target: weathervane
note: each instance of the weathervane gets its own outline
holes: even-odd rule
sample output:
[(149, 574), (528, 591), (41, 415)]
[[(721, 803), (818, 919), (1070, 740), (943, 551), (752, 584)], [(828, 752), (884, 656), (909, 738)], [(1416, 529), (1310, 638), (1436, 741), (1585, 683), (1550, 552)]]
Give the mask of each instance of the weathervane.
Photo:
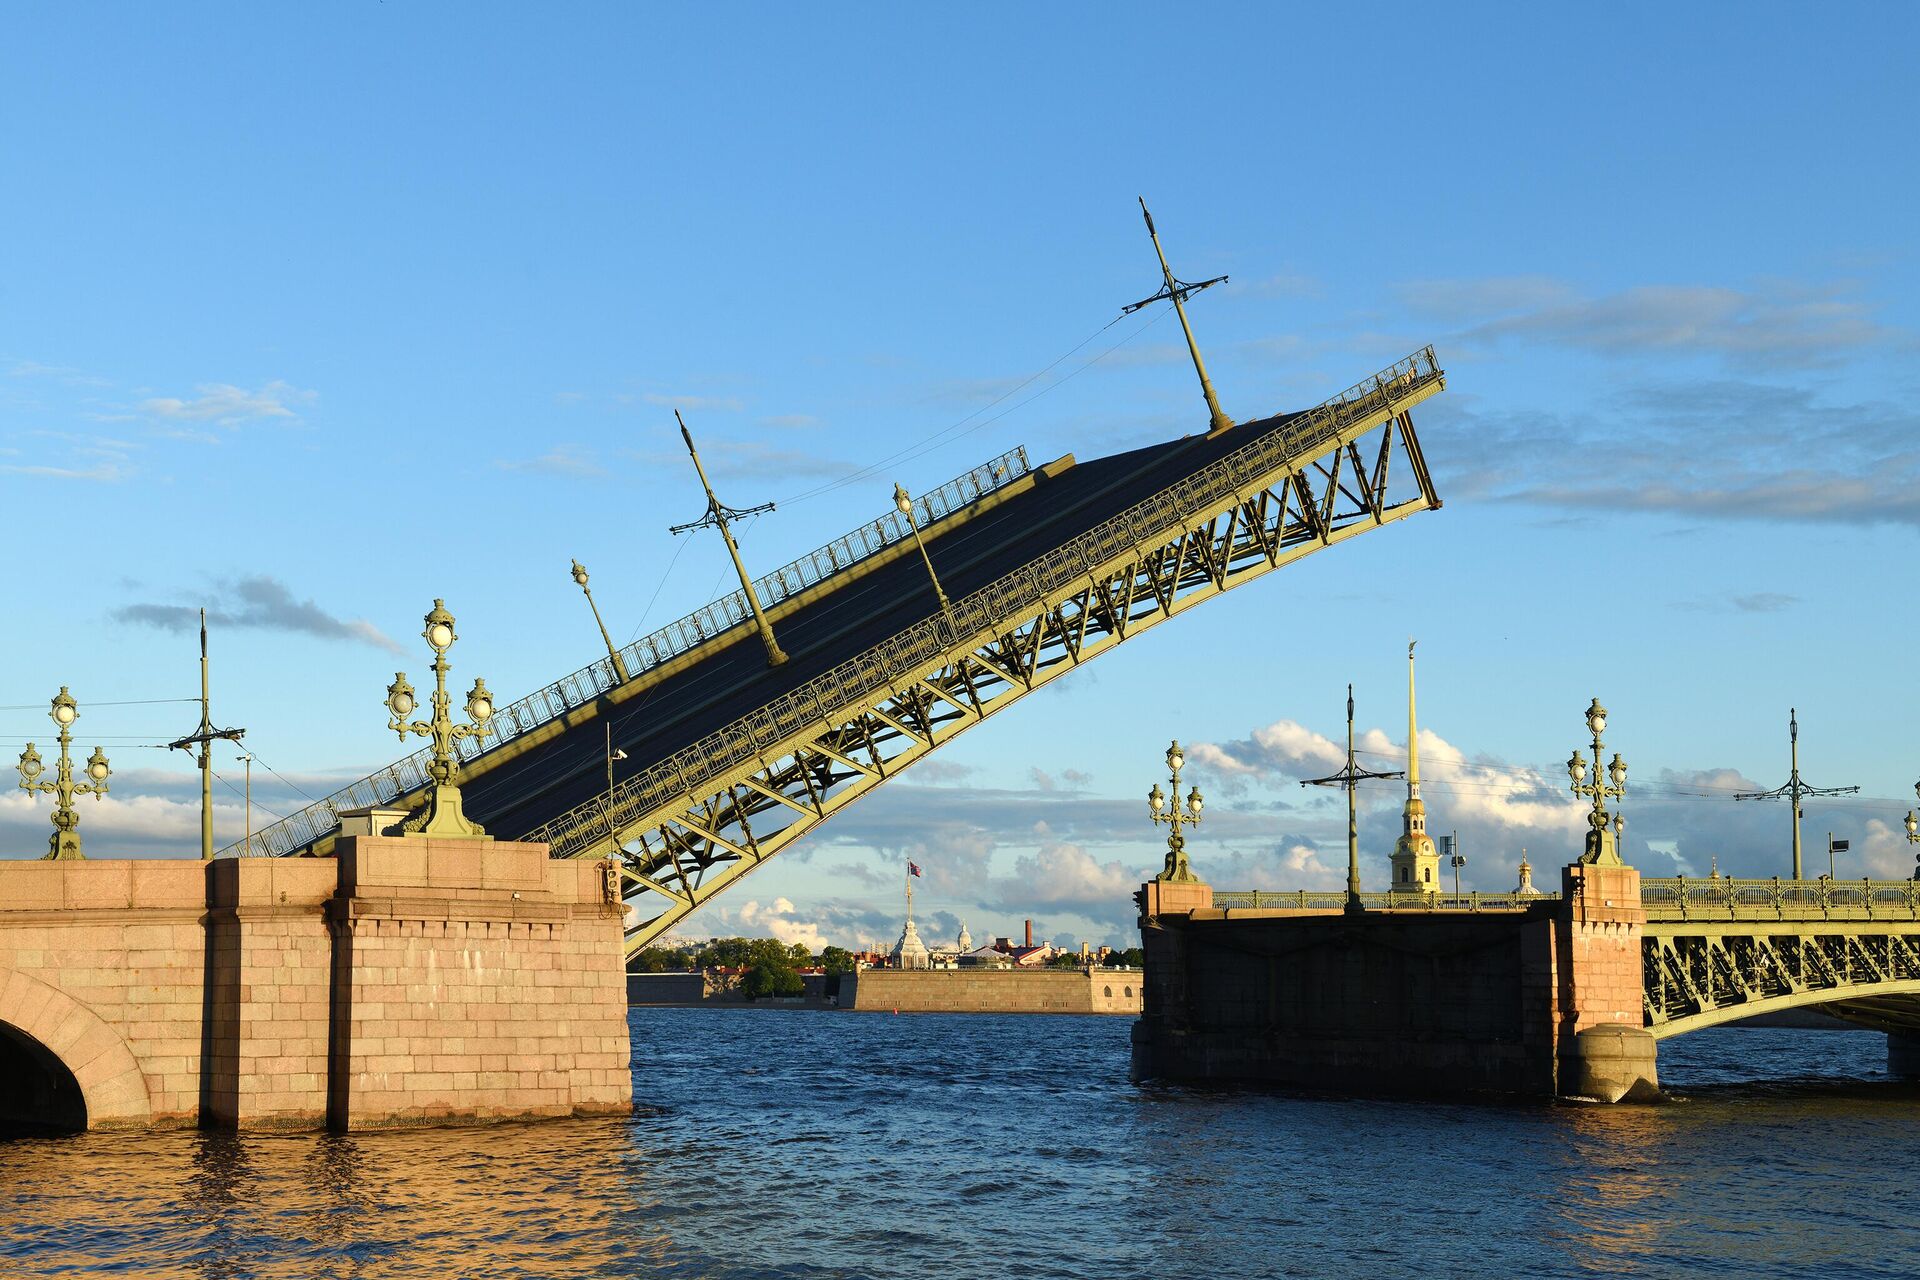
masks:
[(1235, 425), (1219, 405), (1184, 310), (1183, 302), (1196, 293), (1229, 279), (1225, 275), (1195, 283), (1184, 283), (1173, 276), (1158, 238), (1151, 214), (1140, 197), (1140, 206), (1163, 272), (1163, 287), (1153, 295), (1122, 308), (1122, 315), (1131, 314), (1163, 299), (1171, 299), (1181, 324), (1190, 353), (1210, 414), (1210, 430), (1217, 433)]
[(1347, 741), (1346, 762), (1342, 770), (1322, 778), (1302, 780), (1301, 785), (1342, 786), (1347, 792), (1348, 824), (1347, 840), (1348, 850), (1347, 899), (1345, 909), (1349, 914), (1363, 911), (1360, 895), (1357, 844), (1357, 818), (1356, 789), (1360, 781), (1403, 779), (1407, 776), (1402, 771), (1379, 772), (1360, 769), (1357, 764), (1354, 743), (1354, 708), (1353, 687), (1349, 683), (1346, 707), (1347, 725)]
[(670, 533), (675, 535), (698, 528), (717, 527), (730, 554), (767, 654), (768, 666), (777, 666), (787, 662), (788, 656), (780, 647), (755, 592), (730, 529), (730, 521), (775, 510), (775, 503), (769, 502), (745, 509), (732, 509), (719, 502), (709, 482), (689, 431), (676, 408), (675, 417), (708, 499), (708, 511), (694, 521), (670, 527)]

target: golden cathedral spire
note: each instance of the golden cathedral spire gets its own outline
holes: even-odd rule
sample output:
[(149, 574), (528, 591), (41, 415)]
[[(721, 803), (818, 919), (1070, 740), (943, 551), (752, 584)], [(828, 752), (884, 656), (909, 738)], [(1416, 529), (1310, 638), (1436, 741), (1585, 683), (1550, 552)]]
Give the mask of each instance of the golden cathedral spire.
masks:
[(1426, 829), (1426, 811), (1420, 795), (1414, 665), (1415, 641), (1410, 639), (1408, 649), (1408, 796), (1403, 812), (1403, 832), (1391, 857), (1392, 873), (1391, 891), (1398, 893), (1434, 894), (1438, 892), (1438, 850)]

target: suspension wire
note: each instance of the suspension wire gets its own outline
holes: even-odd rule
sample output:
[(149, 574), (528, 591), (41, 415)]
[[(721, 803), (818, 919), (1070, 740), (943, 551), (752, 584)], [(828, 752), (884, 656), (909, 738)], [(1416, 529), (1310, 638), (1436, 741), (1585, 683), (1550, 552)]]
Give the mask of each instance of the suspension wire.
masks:
[(685, 548), (692, 543), (692, 539), (674, 539), (675, 551), (629, 637), (628, 644), (632, 644), (639, 636), (641, 631), (652, 611)]
[[(243, 805), (249, 802), (245, 793), (237, 788), (215, 769), (211, 775), (237, 797), (242, 799)], [(284, 821), (284, 815), (279, 814), (260, 801), (251, 801), (253, 809), (265, 813), (276, 821)]]
[(267, 771), (284, 784), (308, 800), (313, 803), (320, 803), (318, 799), (282, 775), (260, 756), (257, 750), (249, 745), (246, 753), (252, 755), (255, 761), (262, 764)]
[(974, 433), (1057, 388), (1132, 340), (1169, 313), (1162, 309), (1119, 341), (1065, 375), (999, 413), (968, 426), (971, 421), (1020, 392), (1079, 352), (1126, 316), (1120, 315), (1101, 326), (1059, 357), (985, 404), (929, 436), (851, 473), (779, 500), (784, 505), (810, 500), (866, 478), (889, 464), (915, 459)]

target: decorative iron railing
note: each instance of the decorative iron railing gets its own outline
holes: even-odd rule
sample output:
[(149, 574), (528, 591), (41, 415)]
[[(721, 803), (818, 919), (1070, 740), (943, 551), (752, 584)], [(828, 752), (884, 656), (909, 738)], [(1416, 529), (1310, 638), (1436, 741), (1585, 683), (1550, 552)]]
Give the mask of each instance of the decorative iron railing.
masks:
[[(1431, 894), (1376, 892), (1363, 892), (1360, 897), (1362, 907), (1369, 910), (1515, 911), (1558, 900), (1558, 895), (1501, 893)], [(1244, 909), (1338, 911), (1345, 909), (1348, 897), (1344, 891), (1298, 891), (1288, 892), (1256, 891), (1215, 891), (1212, 906), (1223, 909)]]
[[(428, 785), (432, 748), (423, 748), (222, 850), (222, 854), (242, 856), (279, 855), (302, 848), (336, 828), (340, 811), (389, 803)], [(610, 658), (603, 658), (496, 712), (483, 733), (457, 741), (456, 752), (463, 761), (471, 760), (556, 719), (620, 684)], [(904, 513), (893, 510), (755, 581), (754, 586), (764, 608), (771, 608), (913, 535)], [(753, 619), (743, 591), (737, 590), (621, 649), (621, 655), (631, 680)], [(1030, 465), (1024, 447), (1016, 447), (914, 499), (921, 530), (1029, 473)]]
[(1876, 919), (1920, 919), (1920, 880), (1839, 880), (1827, 878), (1812, 880), (1752, 879), (1675, 877), (1641, 880), (1641, 896), (1649, 921)]
[(695, 795), (757, 754), (864, 703), (895, 679), (938, 662), (965, 640), (1027, 612), (1031, 605), (1088, 578), (1098, 567), (1155, 542), (1159, 535), (1195, 513), (1248, 494), (1357, 424), (1444, 379), (1430, 345), (1186, 477), (931, 616), (619, 783), (610, 802), (598, 797), (520, 837), (549, 844), (554, 857), (570, 856), (596, 846), (610, 826), (624, 829), (682, 796)]

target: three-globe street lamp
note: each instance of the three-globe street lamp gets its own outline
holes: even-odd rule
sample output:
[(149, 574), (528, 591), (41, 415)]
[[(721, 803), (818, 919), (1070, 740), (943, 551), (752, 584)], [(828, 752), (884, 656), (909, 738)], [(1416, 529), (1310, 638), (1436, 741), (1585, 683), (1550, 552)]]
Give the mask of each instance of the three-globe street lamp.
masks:
[(917, 523), (912, 498), (902, 485), (896, 483), (894, 494), (895, 506), (907, 519), (943, 612), (950, 612), (951, 606), (935, 571)]
[(630, 678), (622, 657), (612, 641), (591, 594), (588, 571), (577, 559), (571, 562), (571, 576), (585, 596), (601, 633), (615, 673), (620, 682), (624, 683)]
[(1151, 821), (1169, 825), (1168, 850), (1163, 871), (1153, 879), (1161, 883), (1198, 883), (1198, 878), (1191, 872), (1184, 846), (1183, 825), (1197, 825), (1201, 822), (1204, 799), (1196, 785), (1190, 790), (1183, 809), (1180, 796), (1181, 772), (1186, 757), (1175, 739), (1165, 755), (1170, 772), (1171, 798), (1156, 783), (1148, 795)]
[(411, 734), (432, 737), (434, 758), (428, 769), (433, 782), (426, 809), (405, 822), (406, 832), (437, 837), (484, 837), (484, 829), (464, 816), (457, 782), (458, 762), (453, 749), (458, 740), (482, 733), (493, 714), (492, 697), (483, 680), (477, 677), (464, 705), (471, 725), (453, 724), (445, 678), (450, 669), (445, 653), (458, 638), (454, 630), (455, 619), (438, 598), (425, 618), (424, 636), (434, 653), (435, 690), (430, 721), (407, 721), (416, 706), (414, 691), (405, 674), (399, 672), (388, 689), (389, 726), (403, 741)]
[[(1910, 810), (1905, 819), (1906, 837), (1910, 844), (1920, 844), (1920, 818), (1917, 818), (1914, 811)], [(1920, 853), (1916, 853), (1916, 868), (1912, 878), (1920, 882)], [(1916, 793), (1916, 797), (1920, 799), (1920, 782), (1916, 782), (1914, 789)]]
[(70, 750), (71, 726), (79, 716), (77, 704), (63, 685), (52, 701), (49, 715), (59, 729), (59, 755), (54, 782), (38, 781), (45, 768), (34, 743), (28, 743), (17, 764), (21, 788), (29, 794), (48, 793), (57, 797), (52, 819), (55, 830), (49, 841), (47, 860), (83, 860), (81, 840), (76, 830), (80, 818), (72, 805), (74, 796), (92, 794), (96, 799), (108, 793), (109, 760), (97, 745), (83, 770), (88, 781), (75, 783)]
[(1608, 830), (1609, 817), (1605, 805), (1606, 798), (1623, 798), (1628, 766), (1617, 752), (1603, 770), (1601, 759), (1604, 747), (1602, 736), (1607, 723), (1607, 712), (1596, 697), (1592, 701), (1585, 720), (1591, 733), (1594, 758), (1590, 767), (1577, 748), (1567, 763), (1573, 795), (1592, 797), (1593, 809), (1588, 818), (1590, 829), (1580, 862), (1592, 865), (1622, 865), (1617, 846), (1617, 831)]

